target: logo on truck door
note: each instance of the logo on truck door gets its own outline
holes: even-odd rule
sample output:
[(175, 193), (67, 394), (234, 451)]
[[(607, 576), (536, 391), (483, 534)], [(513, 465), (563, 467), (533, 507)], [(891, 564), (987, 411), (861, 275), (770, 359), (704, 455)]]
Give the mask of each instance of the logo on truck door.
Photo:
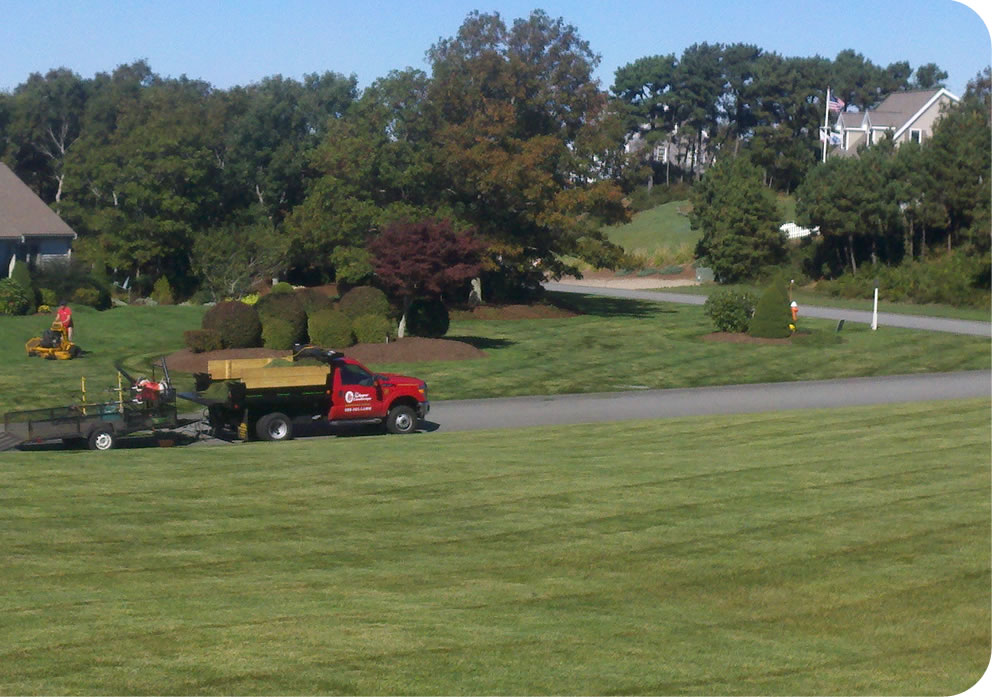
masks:
[(360, 402), (371, 401), (372, 397), (371, 395), (349, 390), (345, 392), (344, 396), (346, 404), (351, 404), (356, 401)]

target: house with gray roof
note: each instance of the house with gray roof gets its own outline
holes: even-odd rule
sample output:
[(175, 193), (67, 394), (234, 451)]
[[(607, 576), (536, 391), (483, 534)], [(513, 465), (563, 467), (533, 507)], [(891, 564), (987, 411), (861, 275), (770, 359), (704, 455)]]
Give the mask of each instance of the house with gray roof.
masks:
[(70, 258), (73, 240), (77, 237), (76, 233), (19, 178), (4, 164), (0, 162), (0, 277), (9, 276), (17, 262), (23, 262), (32, 266), (44, 264), (52, 260)]
[(830, 151), (830, 155), (856, 156), (859, 146), (870, 146), (878, 142), (887, 134), (891, 134), (895, 144), (911, 141), (922, 143), (931, 137), (934, 127), (944, 108), (961, 100), (944, 88), (937, 89), (899, 92), (891, 94), (874, 108), (863, 112), (839, 112), (832, 127), (834, 135), (839, 135), (839, 146)]

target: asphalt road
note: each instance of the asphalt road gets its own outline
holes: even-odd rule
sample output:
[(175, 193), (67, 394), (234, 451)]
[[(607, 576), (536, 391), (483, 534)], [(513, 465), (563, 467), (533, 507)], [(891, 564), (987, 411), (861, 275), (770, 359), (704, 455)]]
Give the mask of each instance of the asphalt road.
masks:
[[(986, 322), (907, 315), (879, 312), (877, 325), (921, 330), (936, 331), (978, 336), (992, 337), (992, 323)], [(544, 285), (549, 290), (558, 292), (597, 295), (641, 300), (699, 305), (705, 304), (706, 296), (680, 293), (644, 290), (631, 290), (586, 286), (549, 282)], [(803, 305), (800, 309), (800, 317), (808, 317), (866, 324), (871, 324), (872, 312)]]
[(969, 372), (833, 380), (609, 393), (445, 401), (433, 403), (425, 430), (446, 432), (485, 429), (519, 428), (536, 426), (612, 422), (637, 419), (654, 419), (716, 414), (733, 414), (802, 409), (829, 408), (971, 398), (988, 398), (992, 389), (992, 371), (973, 371)]

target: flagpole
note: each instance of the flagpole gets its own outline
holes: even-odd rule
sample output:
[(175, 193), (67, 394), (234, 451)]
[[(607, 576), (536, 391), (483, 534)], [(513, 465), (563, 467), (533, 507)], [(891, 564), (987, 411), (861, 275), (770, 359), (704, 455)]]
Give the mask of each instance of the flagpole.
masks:
[(827, 141), (829, 137), (829, 116), (830, 94), (830, 89), (828, 85), (826, 94), (825, 109), (823, 135), (822, 158), (822, 162), (825, 163), (827, 154)]

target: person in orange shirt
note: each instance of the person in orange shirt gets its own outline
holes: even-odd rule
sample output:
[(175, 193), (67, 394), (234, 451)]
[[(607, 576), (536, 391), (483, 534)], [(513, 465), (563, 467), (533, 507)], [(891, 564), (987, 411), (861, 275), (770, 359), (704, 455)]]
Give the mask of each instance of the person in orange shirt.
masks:
[(68, 305), (63, 301), (60, 303), (56, 312), (57, 319), (62, 325), (66, 332), (66, 337), (71, 343), (74, 334), (73, 327), (72, 312)]

